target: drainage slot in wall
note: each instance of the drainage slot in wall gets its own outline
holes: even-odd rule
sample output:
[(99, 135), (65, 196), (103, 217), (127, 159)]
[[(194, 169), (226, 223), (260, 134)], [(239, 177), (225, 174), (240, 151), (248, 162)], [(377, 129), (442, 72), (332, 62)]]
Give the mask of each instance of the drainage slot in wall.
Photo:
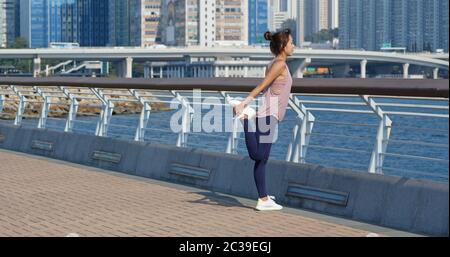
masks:
[(92, 155), (92, 159), (100, 160), (115, 163), (119, 163), (121, 159), (121, 154), (112, 153), (99, 151), (94, 151)]
[(169, 172), (171, 174), (187, 177), (196, 179), (207, 180), (209, 179), (210, 171), (210, 170), (192, 166), (184, 165), (176, 163), (171, 163), (171, 168)]
[(36, 149), (48, 151), (52, 151), (53, 149), (53, 143), (51, 142), (41, 141), (37, 140), (33, 140), (31, 144), (31, 148), (34, 149)]
[(328, 190), (312, 187), (305, 186), (294, 184), (289, 184), (288, 189), (286, 195), (289, 196), (307, 199), (319, 201), (343, 206), (347, 205), (349, 193), (337, 191)]

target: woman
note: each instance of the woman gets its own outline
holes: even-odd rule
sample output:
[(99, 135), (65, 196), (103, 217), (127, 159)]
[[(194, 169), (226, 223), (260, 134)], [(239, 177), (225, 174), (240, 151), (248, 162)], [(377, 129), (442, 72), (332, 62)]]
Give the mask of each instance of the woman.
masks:
[[(270, 41), (270, 50), (274, 54), (275, 58), (270, 62), (266, 71), (265, 78), (256, 88), (251, 91), (247, 98), (238, 105), (234, 106), (233, 110), (236, 115), (244, 118), (244, 128), (246, 145), (250, 158), (255, 161), (254, 170), (254, 177), (259, 197), (256, 209), (261, 211), (266, 210), (281, 210), (282, 206), (277, 204), (274, 200), (275, 197), (267, 195), (265, 179), (265, 169), (269, 156), (271, 146), (277, 133), (278, 123), (283, 120), (285, 114), (292, 85), (292, 79), (286, 61), (287, 57), (292, 55), (294, 51), (294, 46), (289, 28), (274, 34), (268, 31), (264, 35), (265, 39)], [(263, 94), (263, 103), (257, 110), (255, 123), (252, 119), (249, 104), (262, 92)]]

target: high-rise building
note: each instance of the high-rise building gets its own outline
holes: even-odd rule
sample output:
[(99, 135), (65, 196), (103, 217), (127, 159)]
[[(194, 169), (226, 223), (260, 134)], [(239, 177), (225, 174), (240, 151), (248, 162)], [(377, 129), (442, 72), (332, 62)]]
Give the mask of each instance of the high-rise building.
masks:
[(215, 43), (220, 45), (223, 44), (237, 44), (248, 45), (248, 9), (247, 11), (248, 2), (245, 0), (241, 1), (231, 0), (216, 0), (215, 4), (216, 8), (215, 25)]
[(268, 0), (249, 0), (249, 7), (248, 5), (249, 15), (248, 30), (249, 34), (248, 37), (250, 45), (257, 44), (265, 44), (264, 34), (268, 29)]
[(82, 46), (105, 46), (108, 38), (108, 15), (107, 0), (21, 0), (20, 5), (20, 35), (28, 41), (28, 45), (32, 48), (48, 47), (50, 42), (74, 42), (78, 43)]
[[(80, 31), (80, 26), (79, 19), (84, 19), (82, 12), (83, 11), (78, 8), (78, 4), (76, 0), (48, 0), (46, 13), (48, 22), (47, 26), (48, 42), (46, 42), (45, 47), (50, 42), (76, 42), (81, 43), (81, 35), (85, 36)], [(82, 6), (83, 4), (79, 5)]]
[(161, 15), (161, 22), (157, 33), (160, 35), (161, 43), (168, 45), (186, 46), (199, 45), (200, 33), (200, 11), (199, 0), (174, 0), (176, 1), (162, 0)]
[(328, 27), (332, 29), (340, 27), (339, 26), (339, 0), (328, 0), (328, 23), (329, 23)]
[(338, 27), (338, 0), (299, 0), (296, 5), (297, 15), (297, 42), (302, 42), (306, 40), (304, 39), (310, 37), (321, 30), (326, 29), (332, 29)]
[(6, 47), (10, 45), (14, 40), (16, 34), (15, 11), (15, 0), (0, 0), (0, 47)]
[(129, 9), (130, 11), (130, 46), (141, 46), (143, 47), (153, 45), (161, 41), (161, 35), (157, 33), (160, 28), (161, 0), (131, 0)]
[(78, 16), (75, 21), (79, 31), (79, 42), (81, 46), (107, 46), (109, 37), (108, 28), (108, 24), (109, 20), (108, 13), (108, 0), (77, 0)]
[[(271, 31), (275, 31), (280, 29), (284, 21), (290, 18), (294, 18), (295, 20), (295, 16), (293, 12), (287, 12), (289, 11), (283, 7), (292, 1), (293, 0), (285, 1), (286, 3), (285, 5), (282, 0), (269, 0), (268, 5), (269, 3), (268, 12), (268, 22), (269, 30)], [(289, 16), (291, 15), (292, 17)]]
[(340, 47), (346, 49), (352, 48), (357, 49), (363, 48), (367, 50), (379, 50), (385, 45), (389, 45), (393, 47), (403, 47), (411, 51), (434, 51), (441, 48), (448, 52), (448, 0), (340, 0), (339, 6), (340, 10), (339, 31), (340, 43)]
[(49, 33), (48, 0), (21, 0), (20, 5), (20, 14), (21, 18), (20, 25), (20, 29), (21, 37), (27, 40), (28, 45), (30, 48), (34, 48), (47, 47), (50, 41), (49, 37)]
[(225, 15), (222, 11), (216, 14), (216, 7), (214, 1), (203, 0), (199, 0), (199, 46), (213, 46), (217, 36), (218, 37), (223, 36), (220, 32), (222, 32), (221, 30), (217, 31), (215, 27), (224, 22), (224, 19), (220, 19)]
[(167, 45), (188, 46), (193, 45), (208, 46), (228, 44), (248, 44), (247, 32), (248, 24), (247, 1), (225, 0), (218, 0), (214, 1), (206, 0), (164, 0), (161, 10), (161, 28), (158, 33), (161, 33), (161, 42)]
[(108, 15), (108, 26), (109, 36), (108, 45), (115, 46), (126, 46), (130, 45), (130, 29), (131, 25), (130, 14), (130, 0), (109, 0)]
[(440, 39), (439, 42), (441, 42), (444, 51), (447, 52), (449, 51), (449, 1), (442, 1), (439, 9), (440, 11), (440, 19), (439, 24), (441, 24), (442, 28), (440, 35)]

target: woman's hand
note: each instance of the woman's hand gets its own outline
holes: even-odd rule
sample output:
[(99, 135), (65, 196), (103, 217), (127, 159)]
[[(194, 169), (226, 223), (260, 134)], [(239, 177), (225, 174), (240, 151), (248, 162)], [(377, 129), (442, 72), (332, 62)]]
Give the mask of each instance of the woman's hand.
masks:
[(233, 108), (233, 111), (236, 116), (238, 116), (242, 113), (246, 106), (244, 102), (241, 103)]

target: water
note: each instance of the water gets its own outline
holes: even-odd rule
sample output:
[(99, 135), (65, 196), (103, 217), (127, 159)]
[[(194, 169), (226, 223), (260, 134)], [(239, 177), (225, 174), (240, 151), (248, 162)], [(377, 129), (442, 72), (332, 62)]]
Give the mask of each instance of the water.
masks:
[[(448, 183), (448, 157), (449, 153), (448, 146), (448, 119), (407, 116), (389, 115), (393, 122), (393, 128), (386, 153), (427, 157), (444, 160), (428, 160), (386, 155), (384, 162), (383, 169), (384, 174), (437, 181)], [(330, 167), (351, 169), (356, 171), (367, 172), (375, 142), (378, 125), (378, 118), (372, 114), (336, 113), (318, 111), (313, 113), (316, 119), (307, 153), (306, 162)], [(175, 145), (179, 134), (171, 132), (169, 125), (171, 116), (176, 110), (165, 112), (153, 112), (150, 116), (145, 137), (145, 141)], [(270, 159), (285, 160), (288, 147), (296, 121), (296, 115), (292, 110), (288, 109), (284, 120), (279, 126), (278, 140), (272, 147)], [(229, 133), (216, 132), (211, 134), (203, 133), (190, 133), (188, 137), (188, 147), (200, 148), (220, 152), (225, 152)], [(118, 115), (111, 118), (111, 125), (108, 132), (108, 136), (133, 140), (140, 115)], [(74, 126), (74, 132), (88, 134), (94, 134), (98, 115), (89, 117), (77, 117), (77, 121)], [(65, 119), (48, 119), (48, 129), (64, 130)], [(238, 154), (247, 155), (243, 132), (238, 144)], [(395, 107), (384, 107), (383, 111), (411, 111), (424, 112), (423, 108), (415, 110)], [(23, 119), (23, 125), (29, 127), (37, 127), (37, 119)], [(365, 106), (347, 107), (326, 105), (330, 108), (346, 108), (368, 110)], [(425, 104), (425, 101), (406, 100), (401, 103), (410, 103)], [(398, 99), (380, 99), (376, 102), (398, 102)], [(320, 100), (336, 101), (337, 98), (329, 98), (321, 97)], [(433, 110), (433, 113), (448, 113), (448, 110)], [(319, 99), (312, 97), (303, 97), (304, 100)], [(356, 98), (342, 99), (338, 100), (354, 101)], [(436, 101), (427, 101), (426, 104), (437, 104)], [(129, 128), (115, 127), (115, 125), (129, 126)], [(311, 104), (307, 107), (325, 107)], [(426, 143), (439, 144), (439, 146), (424, 144), (419, 143)], [(411, 145), (402, 141), (414, 141)], [(360, 126), (351, 125), (345, 123), (356, 123)], [(202, 115), (206, 114), (209, 110), (203, 110)]]

